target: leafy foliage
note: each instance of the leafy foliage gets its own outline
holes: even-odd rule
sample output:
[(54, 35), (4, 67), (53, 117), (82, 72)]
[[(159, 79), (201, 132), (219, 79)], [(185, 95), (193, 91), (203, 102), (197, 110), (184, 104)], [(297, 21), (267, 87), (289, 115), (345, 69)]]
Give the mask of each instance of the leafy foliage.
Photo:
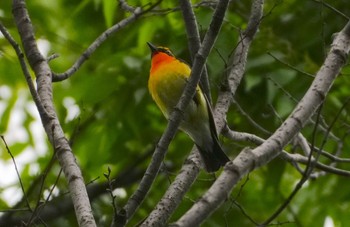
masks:
[[(166, 126), (166, 121), (149, 96), (147, 86), (150, 58), (147, 41), (170, 47), (175, 55), (191, 63), (181, 14), (175, 1), (163, 1), (153, 13), (149, 13), (110, 37), (70, 79), (54, 84), (54, 102), (64, 130), (69, 138), (85, 179), (91, 186), (105, 181), (103, 175), (109, 166), (116, 177), (129, 168), (131, 181), (121, 182), (122, 191), (117, 196), (117, 204), (120, 208), (136, 188), (139, 178), (131, 170), (144, 171), (150, 160), (150, 154)], [(249, 53), (246, 75), (234, 99), (247, 115), (268, 132), (273, 132), (288, 115), (314, 79), (306, 74), (315, 74), (322, 63), (333, 33), (339, 31), (347, 21), (338, 14), (317, 1), (268, 1), (265, 6), (265, 16)], [(29, 203), (35, 205), (41, 184), (32, 185), (41, 179), (40, 175), (49, 169), (42, 188), (48, 192), (53, 185), (57, 187), (50, 199), (54, 201), (63, 197), (67, 190), (66, 182), (61, 176), (56, 183), (60, 168), (57, 162), (49, 163), (53, 156), (52, 148), (44, 138), (44, 129), (40, 127), (38, 115), (34, 108), (14, 51), (6, 40), (0, 36), (0, 134), (4, 135), (17, 162)], [(48, 56), (57, 53), (59, 57), (50, 61), (50, 65), (56, 74), (66, 71), (89, 45), (106, 29), (131, 14), (118, 7), (116, 1), (85, 0), (81, 1), (43, 1), (33, 0), (26, 3), (41, 47), (47, 46), (42, 52)], [(302, 175), (295, 168), (278, 158), (266, 166), (255, 171), (235, 189), (222, 207), (217, 210), (203, 226), (252, 226), (252, 221), (261, 222), (268, 218), (289, 195)], [(326, 217), (331, 217), (336, 226), (348, 226), (349, 191), (343, 177), (321, 174), (304, 186), (289, 206), (276, 221), (288, 226), (322, 226)], [(245, 29), (251, 6), (245, 1), (233, 1), (230, 6), (220, 35), (207, 63), (214, 100), (226, 74), (225, 66), (235, 47), (241, 30)], [(179, 132), (171, 146), (164, 162), (167, 167), (158, 177), (148, 197), (130, 223), (131, 227), (146, 217), (160, 199), (181, 166), (193, 144), (185, 134)], [(336, 81), (322, 109), (322, 119), (325, 129), (331, 123), (350, 95), (349, 66), (346, 66)], [(350, 158), (348, 152), (350, 144), (347, 138), (349, 130), (348, 104), (334, 125), (324, 149), (334, 154), (342, 144), (343, 157)], [(171, 219), (175, 221), (198, 199), (214, 180), (212, 176), (202, 172)], [(267, 138), (269, 134), (258, 129), (236, 106), (228, 113), (228, 123), (231, 128)], [(93, 199), (93, 208), (98, 226), (110, 225), (113, 216), (110, 196), (105, 193)], [(16, 175), (11, 173), (11, 178), (0, 182), (0, 211), (12, 208), (19, 198), (11, 198), (14, 189), (19, 194), (20, 188)], [(12, 17), (9, 0), (0, 5), (0, 19), (17, 41), (19, 40)], [(212, 8), (198, 4), (195, 10), (201, 32), (207, 31)], [(74, 210), (69, 210), (68, 214), (46, 221), (49, 226), (75, 226)], [(314, 124), (310, 123), (302, 132), (319, 147), (325, 138), (325, 132), (320, 130), (313, 138)], [(222, 137), (225, 149), (230, 157), (235, 157), (242, 147), (252, 144), (234, 142)], [(0, 155), (0, 165), (6, 166), (6, 170), (13, 172), (14, 166), (5, 146), (1, 144)], [(340, 0), (330, 4), (346, 15), (350, 14), (347, 0)], [(131, 5), (144, 6), (150, 1), (130, 1)], [(301, 152), (290, 145), (286, 150), (292, 152)], [(349, 170), (349, 166), (344, 162), (340, 167)], [(39, 199), (44, 202), (46, 193)], [(5, 175), (1, 166), (0, 175)]]

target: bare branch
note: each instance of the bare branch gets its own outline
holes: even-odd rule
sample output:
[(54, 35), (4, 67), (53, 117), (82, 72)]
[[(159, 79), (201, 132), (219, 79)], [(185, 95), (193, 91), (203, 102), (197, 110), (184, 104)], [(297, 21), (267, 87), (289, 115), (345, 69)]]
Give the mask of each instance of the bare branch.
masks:
[(233, 131), (226, 125), (222, 131), (222, 135), (229, 139), (233, 141), (242, 142), (250, 142), (256, 145), (258, 145), (262, 144), (265, 140), (253, 134), (242, 132)]
[(312, 78), (316, 77), (314, 75), (307, 72), (301, 70), (294, 66), (292, 66), (292, 65), (281, 60), (270, 52), (268, 52), (266, 53), (278, 62), (296, 71), (297, 72)]
[[(348, 99), (344, 104), (331, 123), (330, 127), (328, 128), (320, 147), (322, 148), (316, 153), (316, 157), (314, 159), (313, 156), (313, 152), (309, 152), (309, 154), (307, 162), (307, 166), (302, 177), (290, 195), (286, 200), (266, 221), (264, 221), (262, 225), (265, 226), (267, 225), (277, 217), (288, 205), (296, 194), (301, 188), (304, 183), (309, 179), (313, 170), (316, 165), (319, 158), (321, 154), (320, 150), (322, 150), (326, 143), (331, 130), (335, 123), (346, 106), (350, 99)], [(316, 138), (317, 126), (320, 118), (322, 107), (324, 105), (321, 105), (318, 111), (317, 115), (316, 124), (315, 123), (313, 134), (311, 147), (310, 151), (314, 150), (314, 146)]]
[(51, 78), (51, 70), (43, 56), (39, 52), (35, 38), (32, 24), (28, 14), (24, 0), (13, 0), (13, 13), (16, 24), (24, 49), (25, 54), (31, 67), (36, 75), (38, 88), (37, 92), (43, 107), (45, 108), (45, 112), (40, 112), (40, 105), (38, 107), (43, 125), (51, 143), (57, 153), (58, 158), (62, 167), (67, 180), (75, 209), (78, 222), (80, 226), (96, 226), (87, 194), (83, 178), (80, 170), (76, 162), (71, 149), (61, 127), (53, 105), (52, 95)]
[[(224, 88), (219, 94), (214, 113), (216, 124), (218, 131), (221, 131), (226, 125), (226, 116), (228, 109), (231, 104), (232, 99), (232, 95), (235, 91), (243, 76), (245, 69), (245, 64), (247, 55), (250, 45), (250, 43), (254, 36), (260, 22), (260, 18), (262, 17), (262, 4), (261, 8), (257, 10), (254, 6), (252, 9), (252, 13), (247, 30), (251, 32), (247, 32), (247, 36), (241, 38), (238, 44), (235, 54), (231, 63), (233, 66), (230, 72), (230, 78), (236, 77), (234, 85), (229, 83), (232, 87), (226, 86), (222, 87)], [(244, 41), (245, 37), (248, 39)], [(181, 226), (184, 223), (180, 223)]]
[(134, 7), (130, 5), (124, 0), (118, 0), (119, 4), (123, 10), (134, 13), (135, 11), (135, 7)]
[(160, 0), (145, 10), (143, 10), (139, 7), (138, 7), (134, 10), (132, 15), (127, 18), (124, 19), (118, 23), (114, 25), (101, 34), (84, 52), (77, 60), (70, 69), (63, 73), (57, 74), (53, 73), (52, 77), (52, 81), (55, 82), (61, 81), (67, 79), (73, 75), (82, 65), (85, 61), (89, 59), (89, 58), (104, 41), (106, 41), (109, 36), (117, 32), (128, 25), (136, 20), (142, 15), (148, 12), (158, 5), (162, 0)]
[[(317, 163), (319, 156), (319, 152), (315, 160), (315, 162), (311, 161), (313, 160), (312, 152), (309, 152), (308, 158), (307, 165), (302, 177), (297, 184), (291, 193), (288, 197), (278, 208), (270, 217), (261, 224), (261, 226), (265, 226), (267, 225), (280, 215), (285, 208), (289, 205), (291, 201), (294, 197), (300, 190), (304, 184), (309, 178), (315, 166), (315, 163)], [(316, 139), (317, 126), (319, 122), (320, 117), (322, 108), (322, 104), (318, 109), (317, 114), (316, 124), (314, 126), (313, 133), (311, 150), (313, 150), (315, 141)]]
[[(310, 162), (312, 163), (316, 166), (314, 167), (325, 172), (331, 173), (342, 176), (349, 177), (350, 177), (350, 171), (344, 170), (327, 165), (317, 162), (314, 159)], [(308, 158), (299, 154), (291, 154), (287, 152), (283, 151), (279, 156), (281, 158), (287, 161), (292, 162), (296, 162), (307, 165), (308, 161)]]
[(125, 207), (126, 214), (128, 219), (132, 216), (145, 197), (157, 174), (162, 161), (169, 145), (176, 132), (181, 120), (183, 116), (183, 111), (189, 103), (195, 93), (195, 90), (199, 81), (206, 60), (215, 42), (221, 27), (227, 6), (229, 0), (221, 0), (218, 4), (213, 16), (209, 29), (205, 36), (201, 47), (195, 56), (190, 77), (188, 82), (179, 101), (171, 115), (166, 129), (157, 145), (156, 149), (153, 155), (151, 163), (148, 167), (139, 187), (131, 197)]
[[(16, 203), (12, 208), (12, 209), (17, 210), (17, 208), (19, 208), (24, 204), (27, 197), (30, 198), (36, 190), (38, 186), (42, 181), (42, 179), (41, 174), (31, 181), (31, 183), (27, 189), (26, 194), (27, 195), (26, 197), (22, 196), (21, 200)], [(0, 217), (0, 225), (1, 227), (1, 223), (8, 223), (11, 218), (11, 216), (15, 213), (13, 212), (7, 212)], [(56, 158), (55, 154), (53, 154), (51, 159), (44, 169), (45, 169), (45, 172), (49, 172), (51, 169), (56, 159)]]
[[(193, 60), (200, 47), (201, 43), (201, 41), (197, 24), (197, 21), (190, 1), (188, 0), (179, 0), (181, 10), (184, 20), (183, 20), (186, 28), (186, 32), (188, 40), (188, 44), (190, 52), (191, 58)], [(203, 92), (205, 93), (211, 103), (211, 101), (210, 88), (208, 74), (206, 66), (205, 66), (202, 73), (200, 81), (202, 86)]]
[(263, 0), (261, 1), (254, 1), (251, 10), (251, 14), (249, 19), (247, 28), (240, 36), (237, 46), (233, 55), (230, 60), (229, 65), (229, 73), (227, 79), (220, 92), (218, 98), (215, 108), (216, 120), (216, 124), (218, 128), (223, 129), (226, 124), (226, 116), (231, 103), (235, 93), (243, 77), (246, 67), (246, 63), (249, 49), (252, 41), (257, 31), (263, 16)]
[(200, 159), (196, 146), (194, 148), (189, 156), (186, 160), (179, 173), (162, 198), (158, 203), (154, 209), (149, 215), (145, 221), (139, 227), (158, 226), (165, 226), (168, 220), (181, 202), (186, 193), (190, 188), (192, 184), (197, 178), (200, 171)]
[[(41, 199), (42, 193), (44, 189), (44, 185), (46, 178), (48, 174), (51, 169), (52, 165), (48, 165), (41, 177), (41, 182), (39, 191), (36, 205), (32, 214), (28, 221), (28, 226), (32, 225), (35, 221), (37, 217), (40, 221), (41, 219), (39, 214), (44, 207), (45, 205), (48, 201), (50, 197), (52, 192), (55, 187), (62, 172), (62, 168), (61, 168), (57, 177), (56, 178), (56, 182), (52, 187), (50, 190), (50, 192), (44, 203), (42, 203)], [(50, 163), (54, 162), (53, 161), (53, 159), (51, 159)]]
[(33, 82), (23, 54), (21, 49), (17, 42), (15, 41), (11, 35), (4, 26), (0, 22), (0, 30), (4, 36), (9, 42), (12, 46), (15, 51), (18, 58), (20, 62), (21, 68), (25, 77), (27, 83), (29, 88), (29, 90), (38, 109), (40, 114), (42, 114), (45, 118), (49, 117), (48, 114), (42, 104), (38, 95)]
[[(111, 179), (110, 180), (111, 174), (111, 170), (109, 166), (108, 169), (108, 173), (105, 173), (103, 174), (107, 180), (108, 184), (108, 188), (106, 190), (109, 194), (111, 198), (111, 202), (113, 209), (113, 221), (116, 218), (117, 214), (117, 212), (116, 197), (117, 196), (113, 195), (113, 185)], [(113, 222), (112, 222), (111, 226), (115, 226)]]
[(241, 114), (247, 118), (251, 125), (255, 126), (254, 127), (262, 132), (267, 135), (271, 135), (271, 132), (270, 132), (258, 124), (248, 113), (244, 110), (243, 109), (237, 101), (233, 98), (232, 101), (233, 105), (234, 103), (237, 109)]
[[(193, 151), (187, 160), (191, 160), (189, 162), (185, 162), (188, 166), (183, 166), (181, 172), (170, 187), (169, 189), (163, 197), (161, 201), (157, 204), (156, 209), (152, 211), (150, 215), (146, 220), (146, 225), (151, 225), (156, 223), (161, 225), (165, 223), (170, 216), (181, 201), (181, 199), (190, 186), (196, 178), (191, 175), (186, 175), (186, 169), (193, 168), (192, 172), (195, 176), (199, 173), (198, 169), (198, 165), (196, 165), (191, 156), (194, 156)], [(226, 125), (226, 114), (231, 104), (232, 96), (231, 90), (223, 86), (224, 90), (220, 92), (216, 106), (214, 110), (214, 117), (216, 126), (219, 133)], [(240, 60), (242, 55), (246, 57), (249, 49), (250, 43), (254, 36), (255, 32), (252, 32), (253, 28), (256, 31), (260, 22), (260, 18), (262, 17), (262, 6), (260, 11), (255, 9), (253, 12), (254, 16), (250, 16), (253, 21), (249, 22), (249, 26), (247, 29), (249, 36), (242, 37), (242, 38), (239, 42), (240, 50), (238, 47), (236, 51), (236, 55)], [(237, 64), (231, 69), (240, 71), (236, 86), (238, 86), (240, 80), (243, 76), (245, 69), (245, 64), (246, 58), (244, 60), (240, 62), (242, 64)], [(161, 210), (164, 203), (169, 205), (169, 209), (165, 209)], [(246, 38), (250, 41), (246, 41), (244, 46), (242, 40)], [(257, 18), (256, 13), (260, 14), (260, 17)], [(179, 188), (178, 185), (184, 186)], [(245, 54), (241, 53), (245, 52)]]
[(6, 149), (10, 156), (14, 165), (17, 176), (20, 184), (23, 195), (23, 197), (25, 200), (28, 211), (29, 209), (32, 213), (32, 209), (28, 200), (28, 198), (26, 194), (22, 180), (19, 172), (17, 166), (15, 159), (11, 152), (3, 135), (0, 135), (1, 138), (4, 144)]
[(329, 9), (331, 10), (342, 17), (347, 20), (350, 20), (350, 17), (346, 15), (326, 2), (325, 1), (317, 0), (312, 0), (315, 2), (321, 4), (325, 6)]
[[(37, 212), (37, 216), (41, 218), (44, 221), (49, 221), (55, 219), (58, 217), (63, 217), (74, 209), (71, 198), (69, 197), (69, 193), (64, 193), (41, 206), (40, 212)], [(142, 169), (138, 168), (139, 165), (149, 158), (151, 152), (148, 152), (144, 155), (143, 155), (137, 160), (132, 165), (116, 176), (114, 176), (111, 182), (113, 189), (127, 187), (136, 182), (140, 180), (144, 172)], [(23, 223), (27, 222), (30, 218), (31, 214), (28, 209), (18, 208), (20, 209), (2, 210), (0, 212), (8, 212), (0, 217), (0, 226), (19, 226)], [(92, 201), (108, 191), (105, 189), (109, 187), (108, 182), (95, 183), (91, 185), (90, 181), (87, 186), (88, 195), (91, 200)], [(18, 212), (21, 211), (27, 211), (15, 216), (5, 215), (11, 213)]]
[(245, 149), (230, 163), (226, 165), (224, 170), (217, 180), (202, 198), (186, 212), (176, 224), (180, 226), (194, 226), (199, 224), (209, 215), (225, 200), (227, 195), (241, 178), (253, 170), (267, 163), (280, 154), (284, 146), (298, 133), (318, 107), (324, 100), (334, 80), (339, 73), (342, 67), (345, 63), (350, 50), (350, 20), (335, 39), (323, 65), (318, 72), (314, 81), (305, 95), (296, 107), (292, 113), (273, 135), (261, 145), (253, 150)]
[[(232, 140), (237, 142), (241, 141), (246, 142), (250, 142), (256, 145), (259, 145), (265, 142), (266, 140), (259, 137), (253, 134), (242, 132), (238, 132), (230, 130), (227, 126), (222, 132), (224, 136)], [(307, 164), (308, 162), (308, 158), (302, 155), (298, 154), (291, 154), (286, 151), (283, 150), (281, 154), (278, 157), (289, 162), (293, 165), (296, 163)], [(326, 172), (349, 177), (350, 171), (343, 170), (335, 168), (329, 165), (327, 165), (317, 162), (313, 159), (312, 162), (315, 162), (315, 168), (317, 168)], [(305, 138), (300, 134), (299, 133), (298, 137), (304, 138), (302, 143), (304, 147), (303, 150), (308, 150), (306, 151), (310, 152), (310, 148)], [(330, 155), (329, 153), (322, 150), (318, 151), (323, 155), (326, 156), (326, 154)], [(350, 161), (348, 159), (344, 159), (338, 158), (341, 161), (346, 162)], [(302, 169), (297, 169), (298, 171), (302, 173)]]

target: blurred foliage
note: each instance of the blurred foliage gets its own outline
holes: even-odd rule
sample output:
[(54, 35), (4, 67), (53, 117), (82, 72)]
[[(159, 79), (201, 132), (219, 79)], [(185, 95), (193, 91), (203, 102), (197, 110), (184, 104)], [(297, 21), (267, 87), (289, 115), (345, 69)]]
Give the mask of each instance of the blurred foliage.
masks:
[[(150, 58), (147, 41), (170, 47), (176, 56), (190, 62), (185, 31), (181, 13), (176, 7), (177, 1), (164, 1), (157, 7), (157, 11), (146, 15), (109, 37), (71, 78), (53, 85), (55, 106), (66, 135), (72, 142), (74, 151), (86, 181), (94, 184), (105, 181), (103, 174), (109, 165), (114, 176), (129, 167), (144, 170), (150, 160), (150, 156), (136, 166), (135, 160), (153, 148), (166, 126), (166, 121), (149, 96), (147, 86)], [(315, 1), (287, 0), (266, 1), (264, 9), (265, 16), (249, 53), (247, 71), (235, 97), (238, 104), (254, 121), (269, 132), (273, 132), (287, 116), (307, 90), (313, 79), (305, 73), (315, 74), (321, 65), (331, 42), (331, 36), (345, 25), (346, 20), (332, 10)], [(61, 73), (68, 69), (89, 45), (107, 28), (131, 14), (118, 7), (117, 1), (105, 0), (42, 1), (32, 0), (26, 2), (34, 26), (37, 38), (42, 45), (47, 44), (45, 55), (60, 54), (49, 63), (55, 73)], [(7, 138), (12, 153), (19, 162), (22, 180), (26, 190), (46, 168), (53, 155), (42, 128), (38, 127), (38, 115), (35, 110), (14, 50), (4, 38), (0, 37), (0, 134)], [(294, 167), (278, 158), (268, 165), (253, 172), (234, 189), (231, 196), (221, 208), (217, 210), (203, 226), (254, 226), (247, 216), (258, 222), (264, 221), (283, 203), (301, 177)], [(349, 226), (348, 212), (350, 203), (350, 186), (344, 182), (344, 178), (327, 174), (307, 182), (288, 208), (275, 221), (287, 226), (322, 226), (327, 216), (331, 218), (336, 226)], [(227, 72), (225, 68), (237, 42), (241, 30), (245, 28), (249, 17), (251, 1), (232, 1), (218, 40), (207, 62), (214, 101)], [(170, 169), (158, 177), (148, 197), (129, 225), (134, 225), (147, 216), (164, 193), (182, 164), (193, 144), (185, 134), (179, 133), (171, 144), (165, 162)], [(335, 82), (322, 110), (323, 122), (329, 124), (350, 95), (350, 68), (348, 64)], [(195, 202), (212, 183), (212, 176), (202, 172), (171, 220), (176, 220)], [(228, 123), (234, 130), (252, 133), (265, 138), (269, 136), (258, 129), (233, 105), (228, 115)], [(349, 158), (350, 143), (347, 137), (349, 130), (349, 104), (332, 128), (332, 133), (343, 142), (343, 156)], [(108, 226), (111, 220), (112, 210), (109, 197), (106, 193), (92, 202), (98, 226)], [(0, 20), (19, 43), (19, 38), (12, 18), (10, 1), (3, 1), (0, 6)], [(201, 5), (195, 9), (201, 35), (205, 34), (211, 20), (212, 8)], [(18, 179), (12, 179), (11, 183), (0, 187), (0, 211), (10, 208), (15, 201), (10, 202), (4, 191), (14, 189), (20, 194)], [(235, 142), (222, 138), (227, 154), (233, 158), (242, 147), (253, 144)], [(48, 226), (74, 226), (76, 222), (72, 210), (69, 214), (50, 221)], [(56, 161), (51, 167), (44, 186), (47, 191), (55, 182), (60, 169)], [(335, 8), (350, 16), (348, 0), (328, 1)], [(124, 188), (126, 195), (117, 197), (118, 206), (122, 206), (137, 186), (138, 181)], [(13, 165), (4, 145), (1, 145), (0, 156), (3, 164), (13, 170)], [(54, 198), (67, 191), (65, 179), (61, 175)], [(333, 154), (337, 149), (338, 141), (329, 138), (325, 148)], [(311, 142), (314, 125), (310, 123), (302, 132)], [(320, 146), (325, 136), (325, 132), (319, 131), (315, 138), (315, 145)], [(146, 6), (149, 0), (127, 1), (133, 6)], [(34, 191), (28, 199), (34, 205), (38, 195)], [(300, 70), (298, 71), (282, 63), (286, 63)], [(338, 166), (350, 170), (349, 165)], [(291, 146), (285, 149), (292, 151)]]

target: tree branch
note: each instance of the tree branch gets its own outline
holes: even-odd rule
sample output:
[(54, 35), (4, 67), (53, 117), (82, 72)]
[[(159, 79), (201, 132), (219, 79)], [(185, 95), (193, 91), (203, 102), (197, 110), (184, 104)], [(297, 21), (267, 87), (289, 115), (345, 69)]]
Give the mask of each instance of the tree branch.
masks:
[[(183, 197), (190, 187), (196, 178), (199, 172), (198, 165), (198, 158), (193, 150), (190, 156), (189, 156), (179, 174), (169, 188), (163, 197), (158, 203), (155, 209), (151, 213), (142, 226), (164, 225), (180, 203)], [(231, 104), (232, 94), (229, 89), (219, 94), (218, 102), (214, 111), (214, 118), (216, 122), (217, 130), (221, 131), (226, 124), (226, 114), (228, 109)], [(245, 70), (245, 64), (241, 64), (239, 65), (235, 65), (235, 67), (242, 67), (241, 73), (241, 79)], [(250, 45), (246, 45), (243, 51), (248, 51)], [(243, 44), (242, 39), (238, 44)], [(239, 56), (241, 59), (241, 52)], [(191, 172), (189, 173), (189, 169)]]
[(25, 60), (24, 55), (19, 45), (14, 39), (4, 26), (0, 22), (0, 30), (4, 36), (8, 41), (11, 45), (15, 51), (20, 63), (21, 67), (23, 73), (29, 88), (29, 90), (36, 106), (40, 112), (38, 113), (44, 115), (41, 117), (48, 118), (48, 114), (42, 104), (36, 90), (33, 82), (27, 65)]
[[(188, 0), (179, 0), (181, 12), (182, 12), (184, 24), (185, 24), (186, 32), (188, 40), (188, 44), (192, 61), (193, 61), (195, 55), (198, 51), (200, 47), (201, 43), (201, 41), (196, 18), (190, 1)], [(211, 96), (208, 73), (207, 70), (206, 66), (204, 66), (200, 81), (202, 86), (203, 92), (205, 93), (211, 103)]]
[(165, 226), (168, 220), (181, 202), (185, 194), (190, 188), (194, 181), (196, 180), (200, 170), (199, 166), (201, 161), (199, 154), (195, 146), (194, 148), (186, 160), (179, 173), (169, 187), (163, 196), (154, 209), (140, 226), (140, 227), (157, 226)]
[(38, 49), (34, 35), (33, 27), (28, 14), (24, 0), (13, 0), (13, 13), (16, 24), (24, 49), (24, 51), (29, 63), (35, 74), (37, 79), (37, 92), (45, 111), (44, 113), (37, 107), (39, 111), (43, 125), (51, 143), (57, 153), (58, 158), (62, 167), (67, 180), (75, 209), (78, 222), (80, 226), (96, 226), (87, 194), (83, 178), (80, 170), (76, 162), (71, 149), (61, 127), (53, 105), (51, 81), (51, 70), (45, 59), (40, 53)]
[(240, 35), (240, 38), (234, 53), (230, 60), (229, 66), (230, 66), (228, 75), (227, 80), (223, 85), (222, 90), (219, 94), (215, 109), (217, 115), (216, 122), (217, 127), (223, 129), (226, 124), (226, 119), (227, 113), (235, 93), (243, 77), (246, 67), (247, 58), (251, 42), (252, 42), (260, 24), (261, 20), (263, 16), (263, 0), (255, 0), (252, 5), (251, 13), (246, 30)]
[[(54, 198), (43, 206), (38, 215), (43, 221), (49, 221), (66, 215), (73, 210), (73, 206), (72, 201), (70, 197), (66, 195), (62, 195)], [(124, 171), (113, 177), (112, 185), (112, 189), (128, 187), (129, 186), (140, 180), (144, 172), (142, 169), (138, 168), (138, 165), (148, 157), (149, 157), (149, 152), (148, 154), (143, 156), (132, 165)], [(9, 216), (2, 215), (0, 218), (0, 226), (19, 226), (23, 223), (25, 223), (31, 218), (31, 213), (26, 212), (19, 215), (13, 217)], [(87, 190), (90, 200), (93, 201), (103, 194), (107, 193), (107, 189), (109, 186), (108, 180), (104, 182), (91, 184), (87, 186)], [(28, 211), (28, 209), (24, 210), (15, 210), (16, 212), (21, 211)], [(13, 210), (7, 211), (13, 213)]]
[[(139, 187), (130, 198), (121, 213), (120, 218), (120, 225), (123, 225), (134, 213), (144, 199), (154, 180), (157, 175), (161, 163), (164, 158), (165, 154), (170, 143), (175, 134), (183, 116), (183, 111), (187, 106), (194, 95), (198, 83), (206, 60), (215, 42), (221, 27), (227, 6), (229, 0), (221, 0), (218, 4), (209, 28), (205, 36), (201, 47), (195, 56), (190, 77), (188, 82), (179, 101), (171, 115), (166, 129), (157, 145), (156, 149), (153, 155), (151, 163), (148, 167)], [(124, 215), (126, 212), (126, 218)]]
[(334, 12), (342, 17), (347, 20), (350, 20), (350, 17), (346, 15), (337, 9), (326, 2), (325, 1), (317, 0), (312, 0), (315, 2), (323, 5)]
[[(124, 19), (110, 28), (108, 29), (99, 36), (84, 52), (77, 60), (73, 65), (73, 66), (66, 71), (66, 72), (58, 74), (53, 73), (52, 79), (54, 83), (55, 82), (62, 81), (69, 78), (70, 77), (80, 68), (85, 61), (89, 59), (89, 58), (104, 41), (106, 41), (109, 36), (117, 32), (128, 25), (136, 20), (141, 16), (146, 13), (150, 11), (159, 4), (162, 0), (160, 0), (145, 10), (143, 10), (139, 7), (135, 8), (132, 15), (127, 18)], [(123, 1), (120, 1), (120, 4), (124, 3), (127, 4)]]
[(11, 158), (14, 165), (15, 169), (20, 185), (23, 195), (24, 200), (28, 210), (31, 212), (33, 211), (31, 207), (27, 196), (24, 187), (19, 171), (17, 166), (16, 161), (3, 135), (0, 135), (0, 137), (4, 144), (7, 151)]
[(288, 118), (283, 123), (275, 133), (261, 145), (253, 150), (245, 149), (238, 155), (236, 159), (226, 165), (224, 170), (217, 180), (202, 198), (175, 223), (179, 226), (194, 226), (198, 225), (218, 207), (226, 198), (233, 188), (241, 178), (253, 170), (269, 162), (281, 153), (283, 148), (301, 129), (313, 114), (318, 107), (322, 104), (333, 82), (345, 63), (350, 50), (350, 20), (335, 39), (324, 63), (316, 75), (315, 79), (305, 95)]

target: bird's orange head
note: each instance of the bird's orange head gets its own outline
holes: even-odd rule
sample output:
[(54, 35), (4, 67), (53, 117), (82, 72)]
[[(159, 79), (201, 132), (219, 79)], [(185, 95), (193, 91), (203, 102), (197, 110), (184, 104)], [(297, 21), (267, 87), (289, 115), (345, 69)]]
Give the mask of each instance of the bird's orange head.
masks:
[(176, 60), (176, 59), (172, 53), (169, 48), (165, 47), (158, 47), (148, 42), (147, 43), (151, 51), (152, 64), (151, 69), (151, 73), (156, 71), (157, 69), (160, 65), (170, 63)]

